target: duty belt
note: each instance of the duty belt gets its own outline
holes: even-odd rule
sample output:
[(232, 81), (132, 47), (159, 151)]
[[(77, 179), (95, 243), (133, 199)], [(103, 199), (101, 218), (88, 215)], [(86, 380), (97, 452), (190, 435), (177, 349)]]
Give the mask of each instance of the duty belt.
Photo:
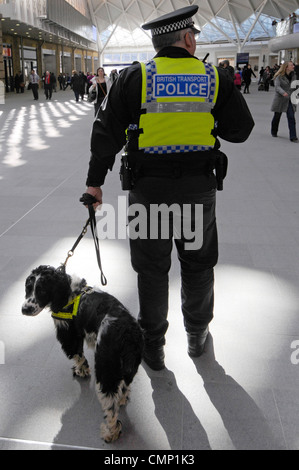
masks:
[(169, 177), (178, 178), (185, 175), (211, 174), (215, 166), (216, 157), (214, 157), (212, 152), (197, 152), (181, 155), (173, 154), (170, 156), (152, 156), (145, 155), (141, 153), (130, 155), (128, 157), (133, 172), (136, 177), (148, 176)]
[(179, 178), (183, 176), (203, 175), (212, 176), (214, 168), (216, 171), (217, 187), (218, 191), (223, 189), (223, 180), (226, 176), (228, 163), (226, 155), (218, 150), (217, 151), (195, 152), (181, 156), (177, 155), (165, 156), (146, 156), (141, 152), (136, 152), (128, 155), (128, 166), (132, 174), (132, 186), (139, 178), (146, 177), (158, 177)]
[(176, 162), (171, 163), (173, 164), (156, 164), (159, 162), (154, 162), (148, 165), (145, 162), (139, 170), (133, 168), (133, 173), (138, 177), (147, 176), (162, 177), (179, 178), (183, 176), (188, 176), (204, 174), (211, 174), (215, 166), (210, 163), (206, 163), (205, 165), (190, 166), (186, 166), (182, 163)]

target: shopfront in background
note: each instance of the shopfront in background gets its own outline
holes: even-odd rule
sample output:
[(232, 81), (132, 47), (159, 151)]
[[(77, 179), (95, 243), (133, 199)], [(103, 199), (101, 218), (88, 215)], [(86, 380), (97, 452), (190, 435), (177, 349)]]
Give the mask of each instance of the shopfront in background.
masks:
[[(23, 62), (22, 58), (19, 65), (17, 59), (17, 70), (14, 70), (14, 68), (12, 46), (11, 44), (3, 44), (3, 58), (4, 70), (5, 88), (6, 92), (14, 92), (14, 78), (16, 74), (23, 70), (25, 77), (25, 82), (28, 78), (32, 69), (37, 70), (37, 53), (36, 48), (32, 47), (23, 47)], [(20, 57), (22, 57), (22, 52), (20, 46)]]

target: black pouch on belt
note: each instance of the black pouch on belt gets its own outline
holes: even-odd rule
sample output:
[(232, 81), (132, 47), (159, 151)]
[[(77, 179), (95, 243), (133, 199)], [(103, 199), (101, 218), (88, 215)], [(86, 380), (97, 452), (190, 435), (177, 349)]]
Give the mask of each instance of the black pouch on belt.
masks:
[(121, 159), (120, 178), (121, 182), (121, 186), (123, 190), (131, 190), (133, 187), (133, 175), (132, 170), (129, 163), (128, 156), (125, 154), (123, 154)]
[(223, 181), (225, 178), (227, 173), (228, 165), (228, 159), (226, 155), (222, 152), (218, 150), (216, 152), (216, 159), (215, 166), (217, 185), (217, 190), (222, 192), (223, 188)]

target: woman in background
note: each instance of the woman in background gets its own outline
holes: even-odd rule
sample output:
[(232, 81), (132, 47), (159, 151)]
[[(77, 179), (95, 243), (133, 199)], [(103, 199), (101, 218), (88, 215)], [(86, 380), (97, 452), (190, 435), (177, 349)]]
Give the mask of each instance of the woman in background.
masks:
[(248, 94), (250, 93), (249, 88), (249, 87), (251, 83), (251, 78), (252, 74), (255, 78), (256, 76), (252, 69), (250, 64), (249, 64), (243, 68), (242, 78), (245, 84), (244, 90), (244, 94), (248, 93)]
[(295, 67), (293, 61), (288, 61), (281, 65), (281, 66), (274, 76), (275, 94), (271, 109), (274, 113), (271, 125), (271, 135), (276, 138), (282, 113), (285, 112), (287, 116), (290, 140), (292, 142), (298, 142), (296, 131), (296, 124), (295, 117), (296, 105), (292, 103), (291, 96), (295, 89), (296, 88), (292, 88), (292, 84), (296, 79), (296, 75), (294, 72)]
[(111, 82), (110, 78), (105, 75), (105, 72), (103, 67), (99, 67), (97, 70), (95, 78), (94, 76), (91, 81), (92, 85), (89, 91), (89, 94), (96, 90), (96, 99), (94, 104), (95, 112), (95, 117), (97, 114), (98, 110), (100, 107), (103, 101), (107, 95), (111, 87)]

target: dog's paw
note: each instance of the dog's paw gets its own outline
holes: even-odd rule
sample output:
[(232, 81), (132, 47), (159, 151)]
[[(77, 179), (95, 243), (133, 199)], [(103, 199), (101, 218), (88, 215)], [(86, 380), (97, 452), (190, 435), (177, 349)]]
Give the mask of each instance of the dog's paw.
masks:
[(75, 365), (72, 370), (73, 370), (73, 375), (75, 378), (75, 376), (83, 378), (86, 378), (91, 376), (91, 373), (89, 365), (86, 359), (83, 363), (80, 362), (75, 364)]
[(125, 384), (124, 383), (121, 389), (121, 393), (119, 401), (119, 406), (123, 406), (127, 405), (127, 404), (129, 400), (130, 390), (130, 386), (128, 386)]
[(104, 423), (101, 424), (101, 437), (106, 443), (110, 443), (116, 441), (119, 437), (121, 433), (122, 428), (122, 424), (121, 421), (117, 420), (116, 425), (111, 428), (110, 428)]
[(124, 406), (127, 405), (128, 401), (129, 401), (129, 397), (127, 396), (123, 396), (119, 403), (120, 406)]

